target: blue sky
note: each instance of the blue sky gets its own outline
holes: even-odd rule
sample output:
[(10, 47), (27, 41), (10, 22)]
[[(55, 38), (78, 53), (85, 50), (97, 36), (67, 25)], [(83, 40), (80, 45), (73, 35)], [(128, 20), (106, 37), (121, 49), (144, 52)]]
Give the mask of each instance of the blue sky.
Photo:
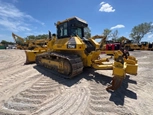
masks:
[[(119, 32), (119, 36), (124, 36), (128, 37), (131, 31), (134, 26), (144, 22), (153, 22), (153, 0), (98, 0), (0, 0), (0, 40), (14, 41), (11, 35), (12, 32), (22, 37), (27, 37), (25, 36), (31, 35), (48, 34), (49, 29), (52, 33), (56, 33), (56, 29), (54, 25), (55, 22), (71, 17), (76, 16), (81, 18), (87, 21), (91, 30), (92, 35), (98, 34), (102, 34), (102, 33), (105, 28), (112, 29), (113, 32), (116, 28)], [(141, 40), (153, 41), (153, 33), (149, 33)]]

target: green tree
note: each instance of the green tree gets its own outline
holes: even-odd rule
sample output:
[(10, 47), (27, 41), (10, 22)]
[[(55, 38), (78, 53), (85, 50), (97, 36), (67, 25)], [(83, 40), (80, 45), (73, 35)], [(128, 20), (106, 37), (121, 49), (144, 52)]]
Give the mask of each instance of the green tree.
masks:
[(106, 28), (106, 30), (105, 28), (102, 34), (108, 38), (105, 39), (107, 39), (112, 36), (111, 35), (112, 30)]
[(47, 39), (48, 38), (48, 34), (44, 34), (40, 35), (35, 35), (37, 36), (33, 35), (30, 35), (25, 38), (25, 40), (30, 40), (43, 39)]
[(30, 35), (26, 37), (26, 39), (31, 40), (37, 39), (36, 38), (36, 36), (32, 35)]
[(8, 41), (4, 40), (3, 40), (0, 42), (4, 45), (7, 45), (8, 43)]
[(38, 35), (37, 34), (36, 39), (47, 39), (49, 35), (48, 34), (44, 34), (42, 35)]
[(117, 38), (117, 42), (122, 42), (122, 40), (124, 36), (120, 36), (122, 37)]
[(115, 30), (112, 34), (111, 32), (111, 36), (113, 41), (117, 41), (118, 37), (118, 33), (119, 35), (118, 30)]
[(10, 45), (16, 44), (14, 42), (10, 42), (5, 40), (2, 40), (1, 43), (2, 44), (6, 46), (9, 44)]
[(88, 27), (84, 29), (84, 37), (88, 39), (91, 37), (91, 31), (89, 27)]
[(138, 25), (133, 27), (132, 30), (131, 34), (130, 35), (130, 36), (134, 41), (139, 43), (144, 36), (149, 32), (152, 32), (153, 31), (153, 27), (152, 22), (147, 23), (147, 22), (143, 23), (142, 23)]
[(13, 42), (8, 42), (8, 44), (12, 45), (16, 44)]

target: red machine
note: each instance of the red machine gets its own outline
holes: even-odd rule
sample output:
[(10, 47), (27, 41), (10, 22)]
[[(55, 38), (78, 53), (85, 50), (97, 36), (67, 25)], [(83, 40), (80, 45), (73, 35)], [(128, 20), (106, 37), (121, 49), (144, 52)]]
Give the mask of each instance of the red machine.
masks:
[[(126, 58), (130, 55), (128, 50), (125, 49), (121, 47), (121, 43), (119, 42), (107, 41), (106, 44), (106, 52), (104, 52), (108, 55), (113, 55), (114, 53), (114, 51), (121, 50), (123, 54), (124, 57)], [(103, 51), (102, 53), (104, 53)]]

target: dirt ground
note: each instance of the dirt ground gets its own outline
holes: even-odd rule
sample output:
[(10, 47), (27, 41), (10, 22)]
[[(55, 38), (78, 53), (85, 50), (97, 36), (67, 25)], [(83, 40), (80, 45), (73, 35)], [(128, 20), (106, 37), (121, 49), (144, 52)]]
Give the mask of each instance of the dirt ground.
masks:
[(153, 51), (134, 51), (129, 53), (134, 56), (138, 59), (139, 68), (137, 76), (128, 75), (118, 90), (114, 92), (107, 92), (106, 90), (107, 84), (111, 81), (112, 77), (112, 70), (99, 70), (95, 71), (91, 69), (85, 69), (82, 74), (70, 80), (58, 77), (53, 74), (47, 69), (36, 66), (36, 64), (24, 65), (25, 60), (25, 56), (24, 51), (18, 50), (13, 50), (0, 50), (0, 115), (49, 115), (112, 115), (153, 115)]

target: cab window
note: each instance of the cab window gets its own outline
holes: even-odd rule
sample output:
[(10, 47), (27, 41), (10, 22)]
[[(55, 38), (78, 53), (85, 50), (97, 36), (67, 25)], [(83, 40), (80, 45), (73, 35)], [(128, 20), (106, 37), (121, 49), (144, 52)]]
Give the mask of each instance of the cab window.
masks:
[(58, 34), (59, 34), (59, 37), (63, 37), (68, 36), (67, 23), (65, 23), (59, 26), (59, 28), (60, 30)]

